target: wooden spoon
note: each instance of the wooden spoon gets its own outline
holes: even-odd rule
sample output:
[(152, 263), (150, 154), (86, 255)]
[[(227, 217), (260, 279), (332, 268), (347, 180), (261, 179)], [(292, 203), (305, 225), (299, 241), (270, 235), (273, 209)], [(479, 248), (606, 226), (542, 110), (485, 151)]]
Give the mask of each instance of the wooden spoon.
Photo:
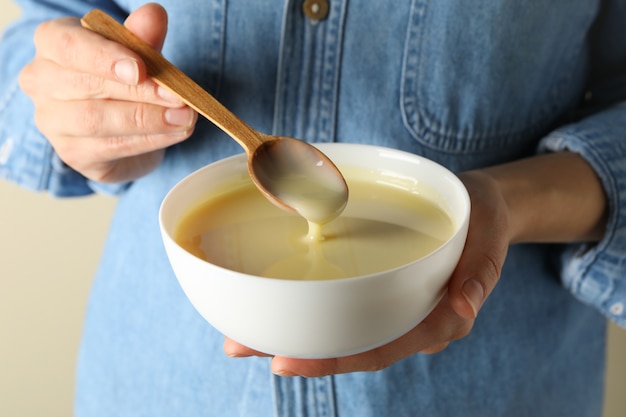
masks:
[(348, 190), (345, 180), (338, 169), (330, 159), (315, 147), (303, 141), (293, 138), (263, 134), (255, 130), (232, 113), (206, 91), (146, 43), (104, 12), (96, 9), (86, 14), (81, 21), (82, 25), (108, 39), (121, 44), (138, 54), (146, 65), (148, 74), (160, 85), (170, 90), (184, 102), (212, 122), (240, 144), (247, 153), (249, 174), (254, 183), (269, 200), (280, 208), (297, 212), (311, 222), (322, 224), (333, 219), (342, 212), (347, 202)]

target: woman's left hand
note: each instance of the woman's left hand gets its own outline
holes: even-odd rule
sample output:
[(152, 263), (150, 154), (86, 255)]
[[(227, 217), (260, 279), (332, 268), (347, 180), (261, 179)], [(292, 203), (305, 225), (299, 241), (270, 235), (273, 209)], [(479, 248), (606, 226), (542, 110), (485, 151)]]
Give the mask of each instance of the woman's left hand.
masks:
[[(466, 246), (459, 262), (450, 279), (447, 292), (432, 312), (418, 325), (410, 331), (396, 340), (378, 348), (362, 353), (344, 357), (328, 359), (299, 359), (277, 356), (272, 359), (272, 371), (278, 375), (314, 377), (360, 371), (375, 371), (383, 369), (404, 358), (419, 352), (424, 353), (435, 353), (445, 349), (450, 342), (465, 337), (472, 329), (474, 320), (485, 300), (497, 283), (509, 243), (507, 206), (499, 193), (499, 189), (491, 177), (478, 171), (460, 175), (469, 192), (472, 203), (472, 210)], [(230, 357), (271, 356), (261, 352), (255, 351), (227, 338), (224, 344), (224, 350)]]
[[(390, 343), (367, 352), (345, 357), (320, 360), (296, 359), (276, 356), (272, 360), (272, 370), (279, 375), (293, 376), (298, 375), (310, 377), (359, 371), (373, 371), (383, 369), (404, 358), (416, 353), (434, 353), (443, 350), (450, 342), (465, 337), (471, 330), (478, 312), (498, 281), (509, 245), (522, 242), (593, 242), (602, 239), (605, 232), (608, 215), (608, 206), (602, 184), (590, 165), (579, 155), (569, 152), (540, 155), (459, 175), (469, 192), (472, 206), (467, 241), (460, 260), (449, 281), (447, 292), (431, 314), (405, 335)], [(255, 355), (267, 356), (227, 339), (224, 345), (225, 352), (230, 356), (239, 357)]]

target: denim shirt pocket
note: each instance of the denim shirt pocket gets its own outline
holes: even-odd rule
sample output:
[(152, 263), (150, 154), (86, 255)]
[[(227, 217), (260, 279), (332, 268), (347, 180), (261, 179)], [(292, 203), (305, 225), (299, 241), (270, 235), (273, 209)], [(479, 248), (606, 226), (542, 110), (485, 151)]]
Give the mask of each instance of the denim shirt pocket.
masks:
[[(506, 149), (511, 152), (530, 148), (529, 140), (534, 143), (571, 109), (577, 105), (583, 93), (586, 68), (585, 36), (596, 12), (597, 4), (580, 0), (536, 1), (530, 4), (516, 0), (501, 0), (496, 5), (490, 0), (473, 0), (460, 2), (453, 0), (413, 0), (410, 12), (405, 43), (401, 78), (400, 105), (405, 126), (417, 141), (436, 150), (455, 153), (490, 152)], [(563, 7), (579, 11), (569, 13), (566, 19), (562, 12)], [(582, 3), (572, 6), (571, 1)]]

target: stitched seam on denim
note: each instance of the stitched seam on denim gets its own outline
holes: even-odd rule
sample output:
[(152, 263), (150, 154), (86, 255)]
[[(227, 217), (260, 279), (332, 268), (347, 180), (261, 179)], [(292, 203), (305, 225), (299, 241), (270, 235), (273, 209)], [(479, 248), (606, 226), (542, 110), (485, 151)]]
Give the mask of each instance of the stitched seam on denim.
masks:
[[(424, 21), (428, 8), (428, 0), (414, 0), (412, 4), (405, 43), (400, 100), (402, 115), (405, 126), (413, 138), (422, 144), (436, 150), (452, 153), (497, 151), (505, 141), (513, 146), (523, 146), (517, 142), (524, 138), (533, 137), (539, 138), (547, 133), (558, 114), (550, 110), (554, 100), (542, 104), (537, 116), (532, 120), (532, 124), (518, 129), (494, 128), (472, 132), (468, 130), (459, 129), (446, 131), (445, 126), (429, 113), (427, 108), (419, 106), (420, 101), (419, 84), (422, 52), (425, 26)], [(562, 72), (557, 80), (558, 90), (555, 86), (550, 96), (561, 95), (564, 91), (564, 87), (573, 75), (568, 72)], [(574, 62), (577, 48), (571, 48), (572, 53), (562, 62)]]
[(337, 17), (328, 20), (324, 48), (323, 66), (320, 76), (322, 79), (320, 102), (320, 125), (322, 132), (323, 140), (333, 141), (335, 138), (337, 111), (339, 79), (340, 75), (340, 63), (343, 41), (343, 32), (346, 10), (346, 1), (340, 2), (332, 2), (330, 13), (331, 17), (337, 15)]
[(212, 86), (214, 89), (213, 93), (216, 98), (219, 97), (220, 89), (222, 81), (224, 62), (224, 57), (226, 22), (226, 0), (213, 0), (211, 4), (214, 9), (214, 21), (213, 30), (210, 34), (208, 45), (210, 45), (209, 52), (210, 62), (215, 63), (211, 81)]
[[(443, 149), (448, 152), (481, 151), (487, 150), (481, 141), (492, 138), (499, 135), (506, 136), (512, 141), (536, 133), (541, 130), (535, 126), (529, 127), (514, 135), (507, 132), (492, 132), (481, 134), (459, 136), (460, 132), (450, 133), (445, 133), (440, 123), (434, 121), (434, 117), (424, 114), (419, 105), (419, 71), (423, 47), (424, 35), (420, 36), (424, 29), (423, 21), (427, 10), (427, 0), (415, 0), (412, 4), (405, 45), (405, 51), (404, 70), (402, 76), (401, 106), (406, 126), (412, 136), (421, 143), (429, 147), (439, 150)], [(417, 2), (421, 3), (421, 8), (416, 6)], [(414, 41), (416, 46), (411, 47)], [(410, 71), (408, 67), (414, 68)]]
[(0, 114), (7, 108), (8, 108), (10, 102), (17, 92), (19, 88), (17, 82), (13, 82), (12, 81), (11, 86), (8, 90), (5, 95), (4, 94), (1, 101), (0, 99)]
[(302, 16), (300, 3), (291, 3), (285, 10), (283, 17), (283, 27), (280, 48), (274, 110), (273, 133), (277, 135), (297, 136), (301, 139), (312, 141), (331, 141), (335, 139), (337, 118), (341, 49), (343, 38), (343, 25), (346, 7), (345, 2), (331, 2), (329, 17), (323, 21), (311, 23)]
[(324, 377), (310, 379), (314, 392), (316, 415), (318, 417), (336, 417), (335, 397), (334, 380), (333, 376), (328, 376)]
[[(37, 191), (46, 190), (50, 179), (51, 169), (51, 157), (52, 147), (45, 139), (40, 145), (36, 145), (31, 141), (29, 145), (38, 147), (37, 154), (43, 156), (43, 161), (37, 159), (33, 160), (32, 156), (32, 152), (28, 152), (24, 157), (26, 161), (21, 167), (19, 172), (12, 170), (7, 166), (3, 167), (2, 172), (5, 179), (20, 184), (27, 186), (34, 186)], [(17, 94), (20, 90), (17, 80), (14, 80), (0, 101), (0, 115), (10, 108), (10, 105), (15, 102)], [(43, 137), (35, 126), (29, 126), (24, 134), (26, 138)], [(37, 179), (36, 184), (24, 180), (29, 177)], [(35, 172), (37, 167), (41, 167), (40, 173)], [(25, 171), (30, 171), (33, 173), (28, 176)], [(39, 146), (43, 147), (43, 152), (40, 152)], [(17, 138), (13, 137), (12, 139), (17, 142)]]
[(44, 161), (40, 178), (40, 182), (39, 187), (41, 189), (49, 189), (49, 185), (52, 177), (52, 159), (55, 152), (52, 147), (47, 141), (44, 148)]
[(293, 36), (295, 29), (290, 17), (291, 13), (289, 5), (287, 5), (284, 10), (281, 32), (283, 35), (280, 41), (279, 50), (279, 57), (275, 97), (273, 126), (272, 131), (274, 135), (280, 135), (284, 134), (285, 129), (284, 107), (287, 100), (287, 96), (291, 82), (290, 74), (285, 67), (285, 61), (292, 57), (293, 53), (293, 43), (289, 41)]
[(411, 39), (416, 38), (416, 33), (421, 26), (419, 23), (423, 18), (425, 10), (425, 6), (423, 2), (419, 1), (420, 5), (418, 9), (418, 1), (413, 0), (411, 4), (405, 39), (403, 63), (401, 73), (401, 78), (400, 107), (404, 124), (415, 139), (419, 139), (415, 131), (411, 128), (414, 124), (411, 119), (410, 115), (413, 116), (417, 114), (417, 97), (406, 93), (406, 91), (413, 91), (417, 88), (412, 84), (416, 83), (417, 76), (416, 72), (418, 67), (417, 63), (418, 57), (417, 50), (421, 48), (422, 37), (417, 36), (417, 46), (414, 48), (409, 48)]

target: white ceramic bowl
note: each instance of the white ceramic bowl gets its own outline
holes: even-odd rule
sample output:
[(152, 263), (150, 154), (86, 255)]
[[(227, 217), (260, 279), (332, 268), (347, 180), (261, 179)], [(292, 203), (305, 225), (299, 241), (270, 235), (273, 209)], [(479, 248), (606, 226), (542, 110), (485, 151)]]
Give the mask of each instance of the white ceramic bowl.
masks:
[(336, 280), (306, 281), (263, 278), (232, 271), (209, 263), (188, 253), (173, 240), (173, 233), (181, 217), (204, 197), (229, 179), (247, 175), (246, 157), (242, 154), (213, 163), (191, 174), (174, 187), (164, 199), (160, 212), (160, 223), (163, 240), (170, 262), (182, 288), (195, 308), (208, 322), (225, 335), (251, 348), (270, 354), (304, 358), (325, 358), (349, 355), (375, 348), (399, 337), (423, 320), (442, 297), (448, 279), (457, 264), (465, 242), (469, 220), (470, 204), (468, 195), (461, 181), (447, 169), (423, 157), (391, 149), (357, 144), (318, 144), (319, 148), (339, 166), (346, 165), (380, 170), (396, 175), (413, 178), (435, 192), (430, 196), (453, 220), (455, 230), (451, 238), (437, 250), (422, 258), (394, 269), (370, 275)]

